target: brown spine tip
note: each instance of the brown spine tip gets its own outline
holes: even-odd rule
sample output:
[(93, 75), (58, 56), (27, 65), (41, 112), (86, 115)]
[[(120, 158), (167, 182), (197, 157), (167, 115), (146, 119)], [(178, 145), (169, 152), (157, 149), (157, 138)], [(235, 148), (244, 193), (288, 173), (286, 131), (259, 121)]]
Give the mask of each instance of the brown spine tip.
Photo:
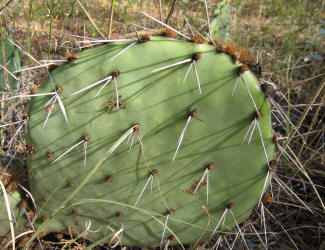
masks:
[(26, 209), (28, 206), (27, 201), (24, 199), (22, 199), (19, 203), (19, 208), (22, 209)]
[(201, 53), (196, 53), (192, 55), (192, 60), (195, 61), (199, 60), (201, 57)]
[(167, 215), (171, 215), (175, 213), (175, 209), (170, 209), (167, 213)]
[(71, 226), (67, 227), (69, 228), (69, 231), (71, 234), (75, 232), (75, 228)]
[(68, 188), (73, 188), (74, 186), (74, 184), (73, 183), (69, 183), (68, 186)]
[(120, 71), (118, 70), (114, 70), (116, 71), (113, 71), (111, 75), (112, 77), (116, 78), (120, 75)]
[(28, 113), (24, 118), (25, 121), (28, 122), (30, 121), (30, 115)]
[(27, 215), (31, 221), (34, 219), (35, 213), (31, 210), (30, 209), (27, 213)]
[(175, 32), (172, 30), (168, 28), (162, 33), (162, 35), (167, 37), (172, 38), (175, 36)]
[(150, 37), (146, 35), (139, 37), (138, 41), (136, 42), (141, 43), (145, 43), (149, 41), (150, 41)]
[(272, 140), (273, 144), (277, 144), (278, 140), (277, 139), (280, 135), (280, 134), (273, 131), (273, 133)]
[(63, 234), (59, 233), (55, 235), (57, 239), (62, 239), (63, 238)]
[(151, 171), (151, 175), (154, 176), (156, 176), (158, 174), (158, 170), (156, 169), (155, 169)]
[(31, 94), (36, 94), (38, 90), (38, 89), (37, 85), (34, 85), (31, 90)]
[(134, 132), (138, 131), (141, 127), (139, 123), (138, 123), (134, 125), (134, 130), (133, 128)]
[(89, 134), (86, 134), (84, 137), (84, 141), (89, 141), (91, 137)]
[(252, 116), (252, 120), (259, 119), (260, 117), (260, 110), (259, 112), (255, 111), (254, 112)]
[(35, 173), (35, 170), (31, 168), (30, 170), (29, 168), (28, 175), (32, 177)]
[(123, 213), (122, 212), (118, 212), (116, 215), (118, 218), (123, 217)]
[(206, 42), (205, 40), (201, 35), (197, 34), (196, 34), (192, 40), (190, 41), (196, 44), (202, 44)]
[(54, 155), (54, 153), (52, 152), (48, 152), (47, 155), (50, 160)]
[(106, 178), (106, 182), (110, 183), (112, 181), (113, 177), (111, 175), (107, 177)]
[(49, 201), (48, 200), (48, 197), (43, 197), (42, 201), (43, 200), (45, 202)]
[(219, 40), (217, 39), (215, 40), (214, 40), (213, 44), (215, 47), (217, 51), (217, 52), (222, 53), (224, 53), (225, 48), (224, 44)]
[(21, 153), (25, 153), (29, 150), (28, 149), (27, 145), (21, 145), (20, 147), (19, 145), (18, 152)]
[(73, 211), (73, 215), (79, 215), (79, 211), (76, 209), (74, 210)]
[(215, 164), (215, 163), (212, 162), (208, 164), (207, 169), (210, 170), (214, 168)]
[(61, 64), (52, 64), (48, 66), (48, 67), (50, 71), (53, 70)]
[(45, 232), (42, 232), (38, 233), (37, 237), (40, 238), (46, 237), (45, 236), (49, 233)]
[(252, 59), (248, 50), (241, 48), (238, 47), (229, 42), (225, 43), (223, 43), (219, 40), (218, 39), (213, 41), (213, 43), (216, 48), (217, 52), (221, 53), (225, 53), (229, 55), (233, 58), (233, 60), (241, 63), (247, 65), (252, 65)]
[(237, 71), (237, 75), (239, 76), (246, 71), (250, 70), (249, 69), (249, 66), (246, 64), (244, 64), (240, 66)]
[(72, 63), (70, 62), (74, 62), (77, 58), (77, 55), (74, 54), (70, 52), (67, 52), (66, 54), (67, 62)]
[(272, 196), (268, 194), (264, 194), (263, 199), (265, 202), (270, 203), (271, 203), (273, 198), (272, 197)]
[(255, 112), (254, 115), (253, 119), (258, 119), (264, 116), (264, 113), (260, 110), (257, 111), (259, 112)]
[(43, 222), (47, 220), (48, 218), (48, 216), (43, 216), (41, 219)]
[(243, 48), (239, 48), (237, 53), (239, 54), (238, 57), (238, 61), (244, 64), (251, 65), (252, 65), (252, 59), (250, 55), (250, 52), (247, 50)]
[(240, 52), (236, 51), (239, 49), (237, 48), (236, 47), (236, 46), (229, 42), (228, 42), (224, 44), (224, 47), (223, 52), (230, 55), (231, 56), (232, 56), (235, 61), (238, 61), (238, 59)]
[(277, 138), (274, 134), (272, 138), (272, 143), (275, 144), (277, 144)]
[(173, 241), (177, 238), (173, 235), (171, 235), (167, 238), (171, 241)]
[(31, 144), (27, 146), (28, 148), (28, 152), (31, 156), (35, 154), (36, 153), (36, 149), (34, 144)]
[(60, 95), (63, 91), (63, 87), (59, 86), (59, 88), (58, 86), (56, 90), (57, 94), (59, 94)]
[(275, 169), (276, 165), (276, 161), (277, 160), (273, 159), (269, 161), (268, 166), (268, 170), (270, 170), (271, 171)]
[(234, 202), (230, 202), (227, 206), (227, 209), (233, 209), (235, 207), (235, 203)]
[(222, 47), (222, 52), (227, 54), (231, 56), (235, 62), (236, 61), (240, 62), (243, 64), (252, 65), (252, 60), (250, 56), (250, 54), (246, 49), (240, 48), (236, 46), (229, 42), (226, 42)]
[(198, 111), (198, 109), (194, 108), (196, 109), (194, 109), (189, 112), (189, 116), (194, 117), (197, 115)]
[(51, 112), (49, 111), (53, 112), (55, 111), (55, 110), (54, 106), (50, 105), (49, 105), (45, 108), (46, 112)]

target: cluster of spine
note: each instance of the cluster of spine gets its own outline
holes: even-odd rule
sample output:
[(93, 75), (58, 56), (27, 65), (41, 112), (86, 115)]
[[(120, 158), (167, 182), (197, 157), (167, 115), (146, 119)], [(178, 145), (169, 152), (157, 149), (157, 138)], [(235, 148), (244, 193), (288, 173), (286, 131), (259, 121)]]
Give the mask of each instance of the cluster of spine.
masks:
[[(209, 45), (200, 37), (195, 37), (190, 41), (181, 41), (169, 38), (143, 36), (129, 41), (106, 44), (84, 51), (77, 57), (72, 54), (68, 57), (68, 62), (52, 71), (51, 76), (35, 94), (30, 105), (28, 128), (28, 165), (31, 189), (37, 206), (43, 208), (35, 212), (35, 224), (47, 223), (45, 231), (66, 232), (72, 227), (79, 233), (84, 231), (86, 223), (90, 221), (92, 226), (86, 237), (94, 241), (109, 235), (107, 227), (118, 231), (123, 228), (122, 244), (144, 246), (164, 245), (181, 243), (189, 244), (210, 239), (219, 232), (237, 225), (248, 217), (252, 208), (260, 202), (269, 180), (272, 155), (274, 150), (270, 116), (270, 105), (255, 76), (248, 68), (252, 63), (246, 50), (241, 50), (230, 44), (222, 44), (216, 41)], [(58, 214), (52, 215), (63, 203), (66, 208)]]

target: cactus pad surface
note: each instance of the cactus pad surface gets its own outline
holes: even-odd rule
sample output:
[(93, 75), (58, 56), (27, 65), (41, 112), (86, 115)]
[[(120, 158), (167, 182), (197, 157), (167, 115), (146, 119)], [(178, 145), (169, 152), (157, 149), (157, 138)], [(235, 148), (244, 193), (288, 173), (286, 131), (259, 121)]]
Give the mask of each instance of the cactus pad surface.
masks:
[[(18, 191), (16, 191), (9, 195), (8, 195), (10, 207), (12, 211), (13, 222), (16, 226), (20, 226), (24, 223), (22, 223), (23, 219), (21, 215), (21, 213), (18, 206), (20, 201), (22, 197)], [(7, 235), (10, 230), (10, 228), (5, 200), (3, 199), (1, 203), (0, 204), (0, 226), (1, 224), (0, 231), (0, 237)]]
[[(81, 52), (73, 62), (64, 64), (51, 72), (51, 77), (41, 87), (38, 93), (50, 93), (57, 89), (59, 94), (34, 97), (29, 107), (30, 117), (28, 132), (29, 155), (28, 160), (31, 190), (38, 206), (36, 223), (42, 224), (42, 219), (50, 219), (44, 231), (68, 232), (68, 226), (73, 227), (77, 233), (84, 232), (86, 221), (91, 221), (91, 230), (96, 231), (87, 233), (86, 238), (97, 240), (111, 233), (107, 226), (116, 230), (123, 228), (122, 245), (154, 246), (167, 242), (172, 233), (185, 245), (210, 238), (229, 203), (234, 217), (229, 213), (226, 217), (224, 229), (236, 226), (234, 216), (238, 223), (246, 219), (255, 205), (259, 202), (268, 172), (268, 162), (272, 157), (273, 151), (270, 106), (254, 74), (249, 70), (240, 72), (241, 64), (225, 53), (219, 53), (213, 45), (195, 43), (160, 37), (151, 37), (149, 41), (135, 41), (106, 44)], [(65, 200), (87, 179), (84, 186), (65, 202)], [(64, 203), (64, 210), (53, 214)], [(169, 244), (178, 244), (175, 240)]]
[[(9, 35), (7, 39), (3, 34), (2, 36), (0, 31), (0, 47), (1, 51), (0, 58), (0, 65), (4, 67), (5, 64), (7, 71), (12, 72), (20, 69), (20, 61), (17, 49), (15, 47), (9, 40), (13, 39)], [(19, 82), (15, 79), (9, 73), (5, 73), (5, 71), (1, 66), (0, 69), (0, 91), (4, 91), (4, 90), (8, 91), (9, 89), (14, 90), (20, 89), (19, 88)], [(0, 30), (3, 32), (4, 34), (4, 30)], [(17, 76), (17, 72), (16, 74), (12, 74)]]

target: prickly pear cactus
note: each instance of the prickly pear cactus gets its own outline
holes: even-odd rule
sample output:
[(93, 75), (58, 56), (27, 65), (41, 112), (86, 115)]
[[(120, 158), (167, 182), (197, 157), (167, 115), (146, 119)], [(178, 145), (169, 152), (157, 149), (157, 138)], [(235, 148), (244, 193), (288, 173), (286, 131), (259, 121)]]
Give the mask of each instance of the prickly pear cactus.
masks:
[[(17, 49), (14, 46), (10, 41), (13, 38), (10, 36), (6, 37), (3, 35), (1, 35), (5, 33), (3, 28), (0, 33), (0, 66), (1, 64), (0, 71), (0, 91), (4, 91), (4, 90), (8, 91), (9, 89), (14, 90), (20, 89), (19, 88), (19, 82), (13, 77), (17, 76), (17, 73), (12, 75), (8, 73), (9, 72), (13, 72), (20, 69), (20, 61)], [(2, 66), (6, 65), (7, 72), (6, 73)]]
[[(96, 240), (111, 234), (110, 227), (117, 231), (123, 227), (122, 243), (126, 245), (151, 246), (168, 243), (173, 244), (186, 244), (209, 239), (215, 233), (234, 226), (247, 218), (253, 208), (259, 201), (267, 182), (268, 162), (272, 157), (274, 149), (271, 130), (270, 107), (254, 74), (242, 63), (236, 60), (245, 57), (229, 45), (223, 47), (219, 44), (203, 44), (160, 37), (147, 37), (137, 40), (107, 44), (83, 51), (77, 58), (70, 57), (70, 61), (51, 72), (51, 77), (40, 88), (38, 94), (45, 94), (33, 98), (30, 107), (30, 119), (28, 127), (29, 156), (28, 161), (31, 189), (39, 209), (36, 221), (39, 225), (45, 223), (44, 231), (68, 231), (69, 226), (79, 233), (83, 232), (87, 221), (91, 221), (91, 229), (85, 237)], [(216, 228), (220, 218), (225, 218), (225, 222)], [(171, 242), (172, 234), (178, 239)]]
[[(22, 197), (18, 191), (16, 191), (7, 196), (9, 197), (8, 198), (12, 214), (13, 224), (14, 222), (15, 226), (21, 228), (24, 223), (23, 224), (23, 220), (19, 207), (19, 201), (20, 203)], [(7, 235), (9, 231), (10, 233), (10, 226), (8, 218), (8, 214), (5, 200), (3, 197), (3, 201), (0, 204), (0, 226), (1, 224), (0, 231), (0, 237)], [(0, 193), (2, 195), (3, 195), (1, 191)]]

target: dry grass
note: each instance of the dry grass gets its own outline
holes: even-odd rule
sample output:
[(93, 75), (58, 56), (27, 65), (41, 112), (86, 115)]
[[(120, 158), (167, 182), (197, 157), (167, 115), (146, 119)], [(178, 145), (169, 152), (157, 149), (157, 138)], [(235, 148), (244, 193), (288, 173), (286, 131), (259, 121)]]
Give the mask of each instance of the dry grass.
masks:
[[(297, 124), (306, 144), (287, 121), (280, 123), (274, 118), (274, 130), (286, 138), (278, 142), (285, 148), (288, 156), (278, 151), (279, 158), (272, 182), (273, 199), (270, 203), (264, 202), (264, 211), (256, 208), (248, 220), (241, 225), (250, 249), (264, 248), (265, 240), (264, 225), (267, 229), (268, 249), (316, 249), (325, 244), (325, 211), (321, 201), (325, 196), (325, 145), (325, 111), (324, 102), (325, 98), (324, 75), (324, 35), (319, 34), (320, 29), (324, 27), (324, 4), (320, 1), (273, 1), (269, 0), (257, 1), (250, 0), (244, 1), (234, 0), (230, 23), (229, 40), (251, 49), (259, 58), (263, 66), (262, 78), (277, 85), (281, 91), (271, 91), (270, 95), (280, 104), (293, 123)], [(7, 5), (0, 17), (0, 22), (14, 37), (14, 41), (37, 60), (48, 59), (64, 59), (67, 51), (78, 52), (77, 38), (63, 33), (89, 37), (98, 37), (98, 33), (78, 4), (73, 0), (64, 1), (58, 0), (14, 1)], [(116, 1), (112, 26), (112, 37), (117, 37), (134, 31), (131, 23), (150, 28), (160, 28), (156, 24), (137, 13), (143, 11), (159, 18), (159, 1), (139, 0), (128, 1)], [(201, 32), (206, 26), (204, 1), (179, 1), (170, 25), (189, 35), (189, 30), (185, 23), (183, 16), (187, 17), (195, 29)], [(110, 12), (110, 1), (95, 0), (93, 1), (81, 1), (105, 37), (109, 35)], [(26, 163), (26, 156), (24, 150), (24, 134), (23, 129), (18, 135), (11, 149), (7, 149), (3, 144), (0, 150), (1, 160), (1, 167), (18, 165), (22, 168)], [(27, 101), (20, 100), (10, 102), (2, 119), (7, 123), (19, 120), (26, 114)], [(20, 74), (22, 88), (21, 92), (28, 93), (34, 85), (40, 85), (46, 72), (42, 70), (32, 70)], [(220, 247), (240, 249), (243, 244), (235, 229), (220, 236)], [(6, 142), (15, 134), (17, 126), (10, 126), (3, 131)], [(166, 18), (173, 1), (163, 1), (162, 14)], [(37, 65), (31, 58), (21, 54), (23, 65)], [(275, 112), (276, 117), (281, 121), (281, 116)], [(292, 190), (300, 200), (291, 193), (288, 189)], [(0, 7), (4, 5), (2, 0)]]

